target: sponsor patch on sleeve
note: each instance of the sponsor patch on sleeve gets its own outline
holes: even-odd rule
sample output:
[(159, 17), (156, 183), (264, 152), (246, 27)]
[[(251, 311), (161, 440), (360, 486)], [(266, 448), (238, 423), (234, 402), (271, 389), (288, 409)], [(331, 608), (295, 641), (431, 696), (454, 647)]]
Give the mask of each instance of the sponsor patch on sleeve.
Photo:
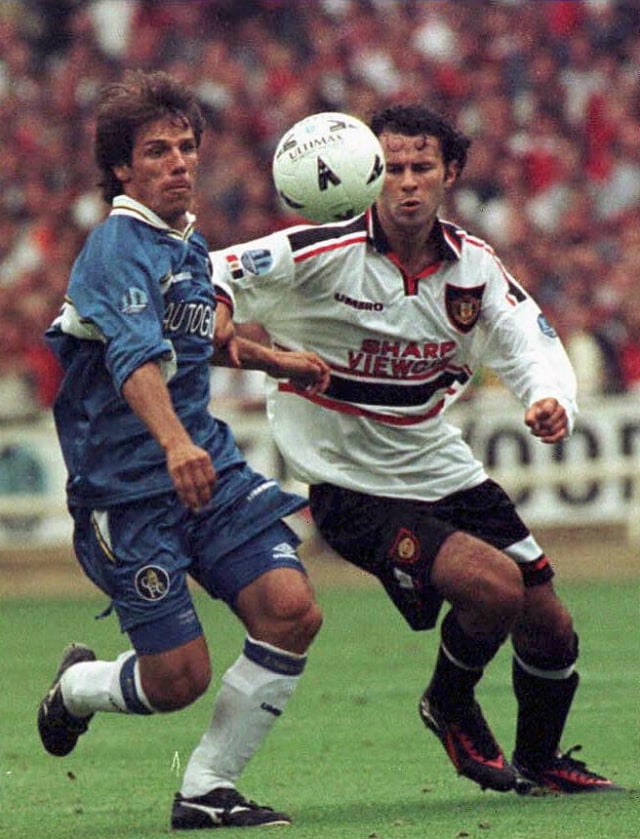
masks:
[(557, 334), (555, 330), (548, 321), (544, 315), (541, 312), (538, 316), (537, 321), (540, 331), (546, 336), (550, 338), (557, 338)]
[(242, 252), (241, 261), (243, 267), (250, 273), (257, 276), (265, 274), (269, 272), (273, 265), (273, 257), (271, 251), (267, 249), (253, 249)]
[(135, 314), (141, 312), (147, 308), (148, 304), (148, 297), (145, 291), (136, 287), (130, 287), (123, 295), (121, 299), (120, 307), (123, 314)]

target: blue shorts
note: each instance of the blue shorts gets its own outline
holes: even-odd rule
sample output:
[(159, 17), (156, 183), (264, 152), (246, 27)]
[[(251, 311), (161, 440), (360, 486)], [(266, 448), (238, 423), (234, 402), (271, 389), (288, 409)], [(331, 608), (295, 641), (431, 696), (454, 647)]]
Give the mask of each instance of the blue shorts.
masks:
[(239, 592), (267, 571), (280, 567), (292, 567), (305, 572), (296, 551), (300, 540), (281, 519), (305, 505), (306, 501), (299, 496), (285, 492), (276, 484), (243, 465), (219, 476), (212, 502), (197, 514), (185, 508), (174, 493), (98, 510), (76, 507), (71, 510), (74, 521), (74, 546), (77, 557), (86, 574), (110, 599), (119, 619), (122, 631), (128, 633), (138, 654), (150, 654), (172, 649), (201, 635), (202, 629), (194, 607), (187, 580), (190, 575), (211, 597), (222, 600), (233, 609)]

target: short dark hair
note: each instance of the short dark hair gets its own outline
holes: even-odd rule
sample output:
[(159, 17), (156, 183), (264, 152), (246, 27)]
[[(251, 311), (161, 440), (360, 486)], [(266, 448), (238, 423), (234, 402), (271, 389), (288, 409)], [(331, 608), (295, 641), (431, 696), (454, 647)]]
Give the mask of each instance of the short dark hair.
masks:
[(197, 146), (199, 146), (204, 128), (204, 117), (196, 95), (180, 82), (168, 74), (160, 71), (152, 72), (134, 70), (126, 72), (121, 82), (108, 85), (100, 92), (97, 105), (94, 153), (96, 162), (101, 171), (100, 184), (105, 201), (110, 203), (114, 197), (122, 192), (122, 184), (113, 172), (114, 165), (130, 164), (136, 131), (143, 125), (166, 116), (173, 116), (192, 128)]
[(445, 164), (455, 161), (458, 163), (458, 175), (462, 172), (467, 160), (467, 153), (472, 141), (465, 135), (456, 129), (451, 122), (442, 115), (419, 104), (393, 105), (374, 113), (370, 121), (370, 126), (374, 134), (379, 137), (384, 131), (409, 136), (429, 135), (439, 139)]

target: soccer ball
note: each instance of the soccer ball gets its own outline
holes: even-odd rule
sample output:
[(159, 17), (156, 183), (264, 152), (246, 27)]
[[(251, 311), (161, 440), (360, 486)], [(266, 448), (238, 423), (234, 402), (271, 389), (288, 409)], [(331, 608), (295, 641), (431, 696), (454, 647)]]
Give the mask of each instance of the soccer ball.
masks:
[(280, 140), (274, 153), (272, 170), (275, 186), (284, 205), (310, 221), (324, 223), (348, 219), (365, 211), (375, 200), (382, 189), (384, 178), (384, 154), (378, 139), (362, 121), (350, 115), (338, 112), (322, 112), (310, 116), (296, 123)]

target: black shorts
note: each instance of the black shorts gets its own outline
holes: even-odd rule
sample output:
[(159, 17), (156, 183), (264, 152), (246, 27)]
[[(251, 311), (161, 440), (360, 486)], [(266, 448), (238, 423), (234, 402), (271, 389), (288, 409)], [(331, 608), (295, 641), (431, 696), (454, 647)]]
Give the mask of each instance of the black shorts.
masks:
[(429, 584), (430, 568), (444, 541), (455, 531), (464, 531), (511, 555), (521, 568), (525, 586), (538, 585), (553, 578), (553, 569), (517, 513), (511, 499), (496, 482), (488, 480), (477, 486), (454, 494), (435, 502), (375, 496), (356, 492), (326, 483), (310, 486), (310, 507), (316, 525), (328, 545), (345, 559), (379, 579), (393, 602), (413, 629), (427, 629), (435, 626), (443, 599)]

